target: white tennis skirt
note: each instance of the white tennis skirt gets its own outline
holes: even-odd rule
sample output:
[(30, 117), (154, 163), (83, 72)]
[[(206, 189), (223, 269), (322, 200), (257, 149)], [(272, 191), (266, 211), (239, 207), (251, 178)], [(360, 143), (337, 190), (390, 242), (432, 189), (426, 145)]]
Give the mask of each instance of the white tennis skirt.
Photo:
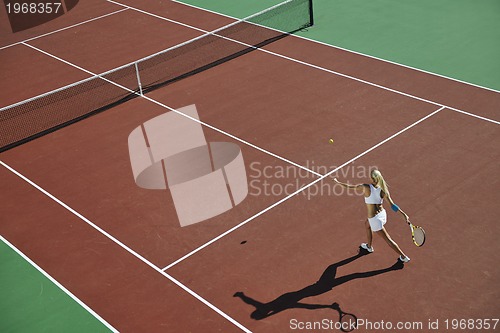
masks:
[(378, 231), (382, 230), (383, 226), (385, 225), (387, 221), (387, 216), (386, 211), (387, 210), (383, 209), (378, 214), (371, 218), (368, 218), (371, 230), (375, 232)]

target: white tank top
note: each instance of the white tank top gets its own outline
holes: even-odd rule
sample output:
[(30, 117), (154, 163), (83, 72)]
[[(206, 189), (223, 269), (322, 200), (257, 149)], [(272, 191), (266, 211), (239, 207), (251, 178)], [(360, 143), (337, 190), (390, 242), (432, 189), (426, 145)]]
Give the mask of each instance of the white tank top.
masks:
[(382, 190), (383, 189), (374, 187), (372, 184), (369, 184), (370, 188), (370, 196), (364, 198), (366, 204), (382, 204), (383, 200), (381, 196), (381, 192)]

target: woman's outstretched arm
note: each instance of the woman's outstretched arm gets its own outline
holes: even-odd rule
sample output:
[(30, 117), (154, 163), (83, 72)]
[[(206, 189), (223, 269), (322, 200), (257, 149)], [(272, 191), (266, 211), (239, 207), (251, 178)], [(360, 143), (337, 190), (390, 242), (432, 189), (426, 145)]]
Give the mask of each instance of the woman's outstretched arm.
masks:
[(364, 184), (360, 184), (352, 185), (351, 184), (343, 183), (337, 180), (337, 178), (334, 178), (333, 181), (338, 184), (347, 188), (359, 188), (364, 186)]

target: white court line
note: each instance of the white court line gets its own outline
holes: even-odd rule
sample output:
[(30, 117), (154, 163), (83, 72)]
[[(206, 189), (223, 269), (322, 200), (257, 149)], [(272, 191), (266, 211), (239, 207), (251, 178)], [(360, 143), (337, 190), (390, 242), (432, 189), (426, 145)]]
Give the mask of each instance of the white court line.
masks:
[[(97, 76), (97, 74), (83, 68), (63, 59), (52, 54), (39, 48), (24, 42), (20, 42), (22, 44), (37, 51), (55, 59), (68, 65), (78, 69), (84, 72), (93, 76)], [(126, 90), (130, 92), (134, 92), (133, 91), (120, 85), (116, 84), (117, 85)], [(111, 82), (111, 81), (101, 77), (104, 80)], [(87, 80), (91, 78), (87, 78), (83, 80)], [(20, 103), (15, 103), (18, 104)]]
[(105, 0), (107, 1), (114, 4), (124, 7), (128, 9), (131, 9), (144, 14), (163, 20), (183, 26), (192, 29), (202, 32), (206, 33), (208, 32), (202, 29), (180, 22), (152, 13), (143, 10), (127, 5), (111, 0)]
[(23, 44), (40, 52), (44, 54), (60, 61), (68, 65), (78, 69), (87, 73), (95, 77), (99, 77), (104, 80), (110, 83), (131, 93), (162, 106), (167, 109), (181, 115), (209, 128), (229, 137), (251, 147), (276, 158), (309, 172), (319, 177), (321, 174), (305, 167), (301, 165), (278, 155), (253, 144), (233, 135), (226, 132), (216, 127), (185, 114), (175, 109), (154, 100), (149, 97), (145, 96), (119, 84), (74, 64), (70, 62), (38, 48), (24, 42)]
[(334, 169), (323, 175), (319, 178), (304, 186), (294, 192), (256, 214), (232, 228), (211, 240), (192, 251), (164, 268), (161, 270), (165, 271), (181, 262), (220, 239), (236, 230), (263, 214), (281, 204), (303, 191), (333, 174), (334, 173), (380, 146), (396, 137), (446, 108), (442, 107), (415, 122), (380, 142)]
[(128, 8), (124, 8), (119, 10), (94, 18), (66, 27), (34, 37), (18, 42), (1, 47), (0, 46), (0, 50), (4, 49), (27, 42), (53, 34), (59, 32), (69, 29), (103, 18), (128, 10)]
[(67, 289), (55, 279), (34, 262), (20, 250), (12, 244), (0, 234), (0, 239), (25, 260), (29, 263), (60, 289), (76, 302), (88, 312), (109, 329), (113, 332), (120, 332), (116, 329), (82, 301)]
[[(483, 86), (440, 74), (428, 71), (407, 65), (399, 63), (367, 54), (345, 48), (306, 37), (298, 35), (292, 35), (292, 36), (329, 47), (352, 53), (388, 63), (421, 72), (457, 82), (468, 85), (487, 90), (498, 93), (500, 93), (500, 91), (495, 89)], [(225, 14), (194, 5), (177, 0), (170, 0), (173, 2), (204, 11), (221, 16), (229, 18), (234, 20), (238, 20), (238, 18)]]
[(145, 99), (151, 102), (169, 110), (173, 111), (201, 124), (224, 135), (240, 142), (262, 152), (281, 160), (296, 167), (300, 168), (313, 174), (319, 177), (323, 176), (315, 171), (305, 167), (299, 164), (284, 158), (276, 154), (262, 148), (224, 131), (221, 130), (211, 125), (201, 121), (188, 115), (182, 113), (168, 106), (145, 95), (140, 95)]
[(452, 110), (469, 116), (484, 120), (490, 122), (494, 123), (495, 124), (500, 125), (500, 121), (497, 121), (484, 117), (471, 113), (458, 109), (450, 107), (446, 107)]
[(199, 295), (177, 280), (170, 275), (166, 273), (123, 243), (113, 236), (89, 220), (66, 204), (38, 185), (2, 161), (0, 159), (0, 164), (17, 176), (54, 201), (80, 219), (92, 227), (106, 237), (144, 263), (165, 277), (192, 296), (213, 310), (227, 320), (242, 330), (242, 331), (251, 333), (252, 332), (242, 325), (222, 311)]
[(436, 106), (445, 107), (450, 109), (479, 119), (488, 121), (496, 124), (500, 124), (500, 122), (452, 107), (410, 94), (361, 79), (345, 74), (312, 64), (290, 57), (264, 49), (239, 41), (208, 31), (173, 20), (135, 8), (131, 6), (125, 5), (113, 0), (106, 0), (108, 1), (142, 13), (166, 20), (170, 22), (194, 29), (199, 31), (219, 37), (223, 39), (243, 45), (249, 48), (263, 52), (294, 62), (313, 68), (350, 79), (360, 82), (385, 90), (408, 97), (435, 105)]

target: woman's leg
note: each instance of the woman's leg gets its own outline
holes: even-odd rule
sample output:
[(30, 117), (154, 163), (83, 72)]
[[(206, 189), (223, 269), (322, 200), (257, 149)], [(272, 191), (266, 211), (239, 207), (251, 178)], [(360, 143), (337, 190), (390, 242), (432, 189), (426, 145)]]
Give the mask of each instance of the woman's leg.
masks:
[(372, 247), (373, 237), (373, 233), (369, 223), (367, 219), (365, 222), (365, 226), (367, 235), (367, 243), (368, 247)]
[(376, 233), (379, 234), (395, 252), (404, 257), (407, 257), (398, 245), (390, 236), (384, 226), (381, 230)]

